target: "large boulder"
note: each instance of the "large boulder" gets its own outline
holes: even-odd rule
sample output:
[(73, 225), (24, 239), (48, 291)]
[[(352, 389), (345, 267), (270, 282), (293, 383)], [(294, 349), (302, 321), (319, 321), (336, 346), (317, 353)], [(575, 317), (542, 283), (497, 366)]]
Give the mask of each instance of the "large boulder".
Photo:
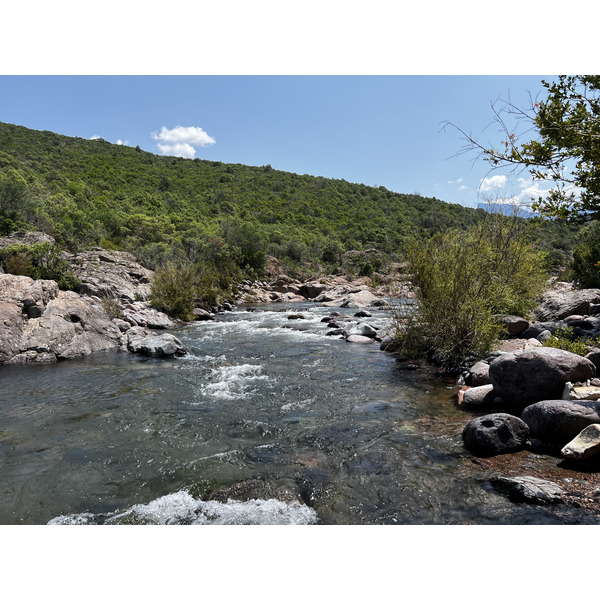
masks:
[(593, 424), (600, 424), (600, 402), (581, 400), (545, 400), (531, 405), (524, 409), (521, 418), (530, 428), (531, 436), (552, 446), (560, 448), (573, 439), (586, 427)]
[(136, 337), (130, 336), (127, 347), (130, 352), (140, 354), (151, 357), (160, 358), (185, 355), (186, 351), (183, 345), (179, 339), (171, 334), (163, 334), (159, 335), (152, 335)]
[(118, 326), (114, 324), (100, 305), (74, 292), (59, 291), (56, 282), (44, 280), (35, 281), (27, 277), (2, 274), (0, 278), (0, 321), (2, 325), (0, 332), (0, 363), (51, 362), (61, 359), (83, 356), (93, 352), (119, 349), (121, 334)]
[(470, 386), (476, 387), (477, 386), (483, 386), (491, 384), (489, 373), (490, 368), (489, 363), (482, 360), (477, 362), (471, 367), (465, 377), (465, 383)]
[(592, 362), (576, 354), (559, 349), (547, 347), (540, 347), (522, 351), (509, 352), (495, 359), (490, 365), (490, 377), (496, 393), (506, 402), (521, 406), (529, 405), (541, 400), (560, 398), (566, 382), (571, 381), (582, 381), (595, 377), (596, 369)]
[(529, 437), (529, 429), (526, 423), (517, 417), (506, 413), (496, 413), (472, 419), (464, 428), (462, 436), (465, 447), (477, 456), (488, 456), (519, 451), (524, 448)]
[(137, 300), (145, 301), (149, 299), (150, 293), (150, 285), (153, 273), (139, 264), (133, 255), (126, 252), (97, 249), (76, 254), (64, 254), (73, 273), (81, 280), (82, 284), (79, 290), (82, 294), (104, 298), (113, 298), (132, 303)]
[(590, 311), (590, 305), (595, 304), (600, 302), (600, 289), (586, 289), (566, 292), (552, 291), (544, 294), (538, 307), (535, 312), (537, 319), (541, 321), (562, 320), (571, 315), (588, 315)]
[(495, 318), (504, 326), (506, 333), (510, 336), (518, 336), (529, 327), (529, 321), (521, 317), (513, 315), (495, 315)]

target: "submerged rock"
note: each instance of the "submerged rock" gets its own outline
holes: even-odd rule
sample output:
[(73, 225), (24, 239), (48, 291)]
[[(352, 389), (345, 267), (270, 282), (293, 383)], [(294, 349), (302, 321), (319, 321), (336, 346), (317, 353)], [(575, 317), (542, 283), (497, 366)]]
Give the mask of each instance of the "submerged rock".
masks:
[(554, 504), (563, 502), (563, 489), (555, 483), (529, 476), (508, 477), (500, 476), (496, 476), (491, 481), (494, 488), (503, 493), (508, 495), (509, 499), (514, 502), (522, 502), (541, 505), (548, 504)]

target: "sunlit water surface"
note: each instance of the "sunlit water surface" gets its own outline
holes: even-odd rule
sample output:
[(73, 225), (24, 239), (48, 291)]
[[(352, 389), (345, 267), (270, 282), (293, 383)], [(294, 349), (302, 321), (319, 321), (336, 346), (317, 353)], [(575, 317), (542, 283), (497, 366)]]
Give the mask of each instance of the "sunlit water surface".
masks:
[[(56, 364), (2, 367), (1, 373), (0, 432), (0, 524), (35, 523), (366, 524), (561, 523), (557, 509), (512, 504), (485, 482), (462, 446), (461, 431), (472, 416), (456, 408), (453, 385), (422, 371), (403, 371), (393, 356), (380, 351), (377, 344), (352, 344), (326, 334), (331, 330), (320, 320), (333, 310), (311, 304), (274, 304), (250, 313), (243, 308), (220, 316), (216, 322), (195, 323), (175, 332), (190, 351), (186, 357), (165, 360), (147, 359), (121, 353), (102, 354)], [(289, 495), (229, 502), (202, 499), (208, 491), (250, 480), (260, 480)], [(372, 318), (363, 320), (384, 330), (389, 322), (385, 311), (374, 309)], [(287, 317), (301, 310), (307, 319), (291, 320)], [(356, 310), (340, 310), (351, 317)]]

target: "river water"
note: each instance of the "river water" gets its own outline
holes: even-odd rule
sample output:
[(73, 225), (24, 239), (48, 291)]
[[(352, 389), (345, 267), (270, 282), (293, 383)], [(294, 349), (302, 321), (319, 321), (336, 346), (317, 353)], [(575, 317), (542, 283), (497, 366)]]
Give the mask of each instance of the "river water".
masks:
[[(460, 441), (463, 427), (473, 416), (456, 407), (454, 385), (422, 370), (405, 371), (392, 355), (379, 351), (378, 344), (360, 345), (326, 335), (331, 330), (321, 319), (336, 309), (351, 318), (356, 311), (297, 303), (262, 306), (253, 312), (241, 307), (210, 322), (195, 323), (174, 332), (190, 350), (187, 356), (168, 360), (149, 359), (123, 353), (100, 354), (50, 365), (6, 366), (1, 369), (0, 436), (0, 524), (156, 524), (448, 524), (563, 523), (562, 509), (514, 504), (493, 490)], [(250, 482), (263, 482), (273, 496), (208, 499), (209, 492)], [(372, 317), (361, 320), (384, 330), (389, 322), (384, 310), (374, 310)], [(288, 319), (300, 311), (306, 319)]]

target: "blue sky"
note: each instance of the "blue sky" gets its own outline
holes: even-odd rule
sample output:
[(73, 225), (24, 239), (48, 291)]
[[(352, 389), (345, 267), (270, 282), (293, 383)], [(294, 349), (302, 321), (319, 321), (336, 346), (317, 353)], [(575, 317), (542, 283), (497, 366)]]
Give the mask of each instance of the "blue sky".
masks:
[(416, 193), (474, 207), (482, 197), (515, 196), (527, 185), (527, 173), (522, 180), (487, 179), (482, 190), (480, 185), (490, 169), (482, 160), (473, 164), (474, 154), (456, 156), (465, 144), (458, 130), (441, 127), (448, 120), (486, 141), (498, 141), (490, 104), (501, 97), (526, 106), (530, 93), (542, 92), (541, 76), (411, 75), (385, 76), (267, 76), (244, 75), (232, 76), (29, 76), (0, 76), (0, 121), (85, 138), (99, 136), (111, 142), (140, 147), (151, 152), (254, 165), (271, 164), (273, 168), (303, 174), (319, 175), (386, 188), (403, 193)]

